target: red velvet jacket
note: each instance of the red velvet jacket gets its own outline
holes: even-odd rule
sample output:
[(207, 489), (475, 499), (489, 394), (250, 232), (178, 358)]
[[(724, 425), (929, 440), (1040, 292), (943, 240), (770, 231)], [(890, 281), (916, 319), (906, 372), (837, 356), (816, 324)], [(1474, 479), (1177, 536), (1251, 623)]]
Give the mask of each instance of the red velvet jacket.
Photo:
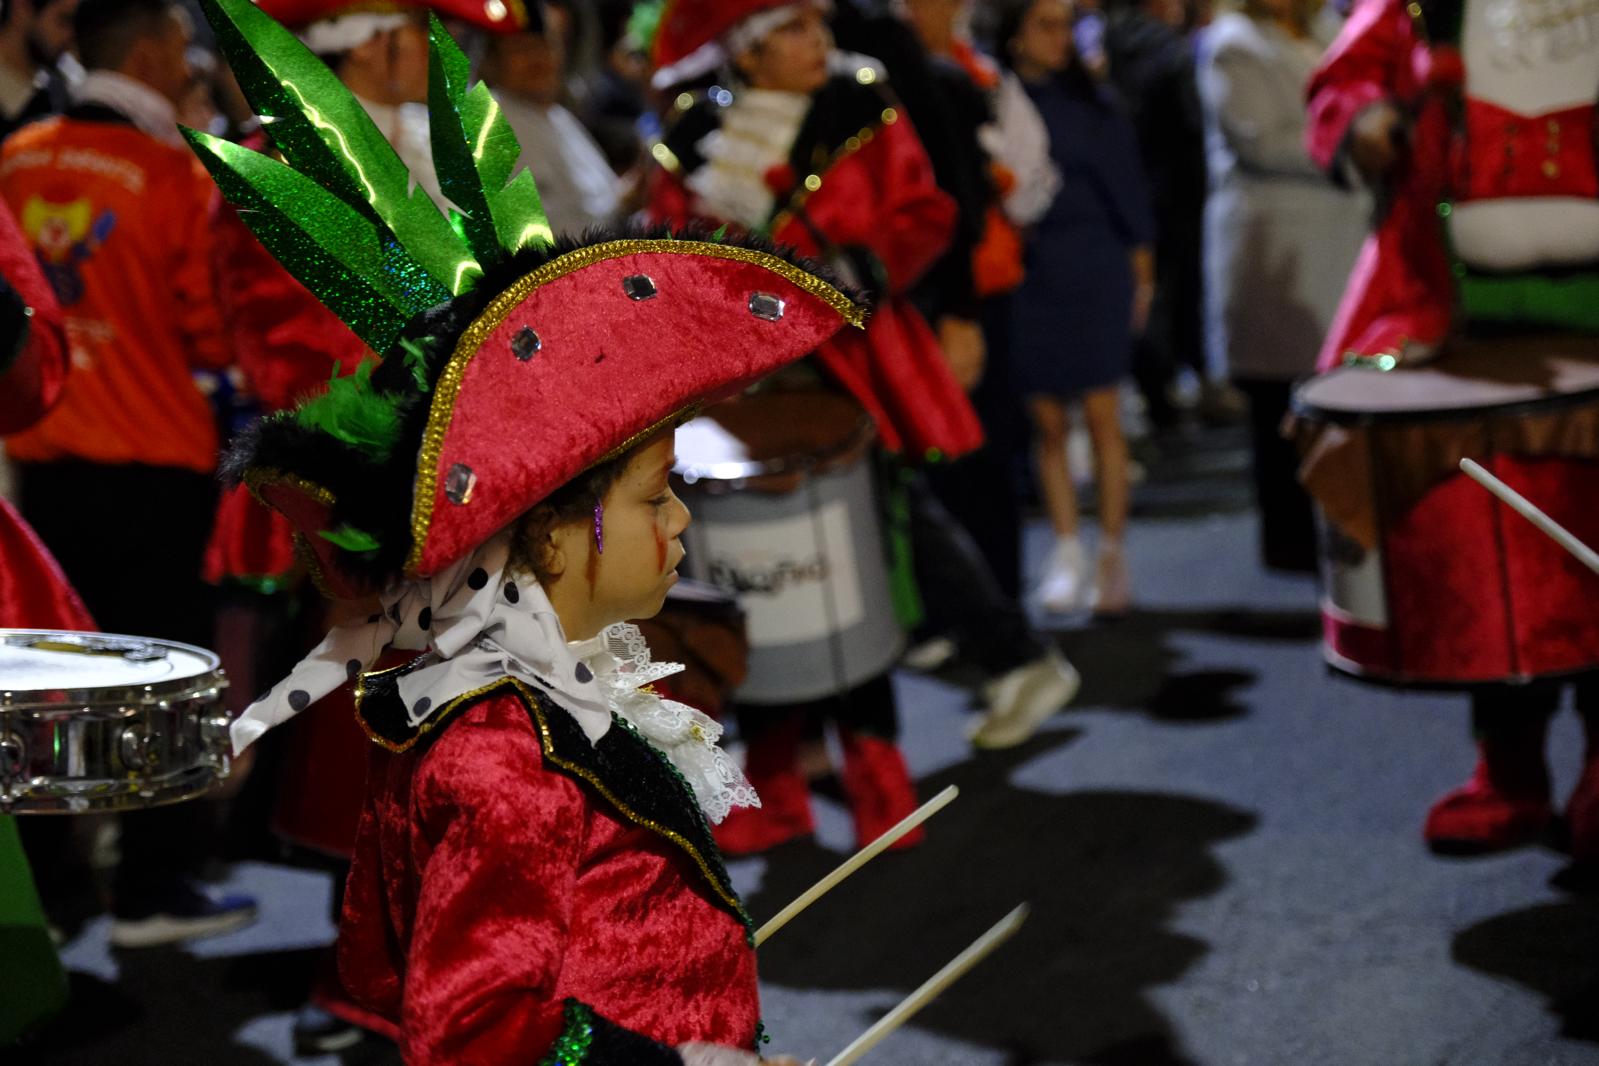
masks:
[[(60, 309), (54, 294), (9, 209), (0, 204), (0, 274), (32, 312), (27, 341), (7, 367), (0, 356), (0, 433), (12, 432), (34, 423), (58, 400), (68, 369), (68, 352)], [(43, 544), (5, 499), (0, 499), (0, 628), (56, 628), (86, 630), (95, 628), (88, 612)]]
[(413, 1066), (493, 1066), (558, 1061), (610, 1066), (681, 1063), (673, 1047), (694, 1040), (753, 1049), (758, 1036), (758, 993), (749, 926), (692, 794), (662, 755), (619, 720), (598, 744), (591, 744), (573, 719), (547, 697), (511, 679), (442, 707), (418, 728), (408, 726), (389, 671), (364, 676), (360, 701), (362, 721), (377, 744), (340, 930), (340, 971), (346, 987), (372, 1011), (400, 1025), (404, 1058)]
[[(818, 92), (800, 129), (788, 164), (766, 176), (777, 195), (777, 207), (767, 229), (773, 240), (819, 260), (846, 260), (864, 285), (875, 290), (875, 308), (866, 330), (843, 330), (818, 351), (820, 364), (874, 417), (885, 448), (917, 458), (940, 455), (952, 459), (981, 445), (984, 431), (966, 396), (949, 371), (932, 329), (903, 295), (935, 263), (948, 245), (955, 221), (956, 203), (936, 185), (930, 162), (909, 121), (881, 85), (862, 86), (855, 77), (839, 77)], [(698, 221), (715, 227), (726, 220), (708, 216), (684, 181), (704, 161), (696, 145), (719, 125), (719, 105), (704, 98), (676, 114), (656, 158), (663, 164), (652, 174), (649, 213), (658, 221), (680, 225)]]
[[(1337, 166), (1351, 123), (1365, 108), (1387, 99), (1414, 116), (1410, 151), (1394, 174), (1387, 210), (1359, 256), (1339, 310), (1319, 358), (1321, 370), (1336, 367), (1349, 352), (1365, 355), (1400, 352), (1407, 343), (1436, 344), (1448, 332), (1454, 289), (1436, 207), (1445, 194), (1451, 123), (1447, 108), (1449, 96), (1457, 87), (1458, 62), (1439, 62), (1403, 0), (1359, 0), (1308, 86), (1309, 122), (1306, 141), (1312, 158), (1329, 170)], [(1459, 59), (1451, 48), (1445, 58)]]

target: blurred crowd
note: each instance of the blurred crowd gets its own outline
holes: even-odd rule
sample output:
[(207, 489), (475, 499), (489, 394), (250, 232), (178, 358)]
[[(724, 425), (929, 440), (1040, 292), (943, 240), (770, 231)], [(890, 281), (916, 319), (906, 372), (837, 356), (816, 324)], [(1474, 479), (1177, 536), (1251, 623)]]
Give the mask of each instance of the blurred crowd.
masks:
[[(1137, 584), (1123, 544), (1140, 449), (1181, 448), (1190, 423), (1248, 423), (1266, 566), (1314, 569), (1312, 514), (1281, 431), (1292, 381), (1310, 372), (1368, 221), (1368, 195), (1319, 171), (1304, 149), (1304, 86), (1341, 17), (1313, 0), (976, 0), (839, 0), (773, 5), (595, 2), (322, 5), (264, 1), (353, 92), (423, 191), (447, 204), (429, 152), (427, 9), (442, 16), (498, 99), (557, 235), (602, 226), (740, 229), (798, 249), (875, 299), (870, 327), (829, 343), (785, 384), (787, 397), (842, 396), (873, 430), (867, 454), (884, 550), (891, 658), (842, 675), (825, 695), (795, 692), (739, 702), (759, 639), (737, 632), (737, 604), (678, 603), (653, 629), (658, 656), (691, 662), (684, 697), (736, 720), (763, 808), (730, 817), (717, 838), (729, 853), (757, 852), (810, 830), (808, 788), (830, 759), (822, 737), (837, 731), (844, 786), (864, 844), (914, 807), (914, 788), (900, 755), (890, 669), (963, 663), (980, 675), (970, 740), (983, 748), (1020, 744), (1075, 695), (1080, 678), (1040, 629), (1088, 615), (1111, 622), (1133, 607)], [(317, 596), (283, 523), (217, 476), (228, 442), (260, 414), (283, 409), (361, 363), (365, 347), (267, 256), (186, 149), (179, 125), (257, 147), (266, 139), (197, 7), (159, 0), (5, 0), (0, 16), (0, 191), (61, 305), (72, 366), (50, 413), (6, 439), (10, 494), (101, 628), (217, 648), (233, 682), (234, 711), (276, 679), (344, 609)], [(53, 921), (67, 933), (111, 901), (114, 942), (131, 947), (226, 931), (252, 920), (252, 900), (212, 897), (200, 888), (208, 863), (263, 854), (341, 869), (359, 808), (364, 744), (343, 694), (239, 769), (226, 800), (104, 819), (28, 823), (27, 846)], [(304, 1051), (346, 1047), (369, 1021), (342, 999), (330, 966), (295, 1030)], [(1032, 507), (1041, 506), (1054, 538), (1040, 571), (1023, 576), (1021, 525)], [(735, 15), (712, 41), (673, 16), (700, 6)], [(777, 444), (751, 431), (748, 449), (834, 448), (836, 438)], [(805, 399), (773, 406), (767, 429), (806, 419)], [(1093, 484), (1095, 524), (1080, 520), (1079, 489)]]

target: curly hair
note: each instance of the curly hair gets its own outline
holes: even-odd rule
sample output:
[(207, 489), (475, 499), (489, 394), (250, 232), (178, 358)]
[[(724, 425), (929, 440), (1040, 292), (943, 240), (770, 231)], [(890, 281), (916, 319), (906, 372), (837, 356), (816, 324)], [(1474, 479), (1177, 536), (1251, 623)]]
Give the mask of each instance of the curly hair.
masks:
[(551, 568), (551, 535), (554, 530), (569, 523), (587, 520), (621, 476), (642, 444), (611, 459), (601, 462), (556, 490), (520, 518), (514, 531), (509, 566), (515, 572), (533, 577), (546, 587), (558, 575)]

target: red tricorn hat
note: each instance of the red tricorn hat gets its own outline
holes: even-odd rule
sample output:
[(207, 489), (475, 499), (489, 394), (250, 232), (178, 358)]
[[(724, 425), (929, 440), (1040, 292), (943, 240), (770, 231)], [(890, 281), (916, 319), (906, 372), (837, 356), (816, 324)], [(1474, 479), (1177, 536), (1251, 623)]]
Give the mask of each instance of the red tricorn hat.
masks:
[(746, 18), (764, 11), (791, 5), (797, 0), (666, 0), (652, 48), (652, 62), (658, 69), (672, 67), (704, 48), (712, 45)]
[(711, 400), (725, 397), (820, 345), (848, 322), (860, 322), (862, 311), (848, 297), (806, 269), (767, 251), (717, 242), (635, 238), (603, 241), (560, 254), (508, 286), (462, 332), (435, 388), (417, 462), (407, 574), (425, 577), (461, 558), (544, 497), (592, 465)]
[[(396, 577), (428, 577), (456, 562), (581, 472), (813, 350), (841, 328), (864, 321), (864, 308), (807, 267), (770, 250), (740, 244), (635, 235), (524, 254), (512, 263), (514, 274), (503, 286), (485, 285), (423, 317), (364, 385), (374, 393), (395, 399), (402, 428), (386, 456), (372, 456), (333, 426), (291, 411), (259, 423), (230, 455), (230, 471), (294, 523), (330, 595), (352, 595), (376, 590)], [(408, 410), (403, 400), (426, 386)]]

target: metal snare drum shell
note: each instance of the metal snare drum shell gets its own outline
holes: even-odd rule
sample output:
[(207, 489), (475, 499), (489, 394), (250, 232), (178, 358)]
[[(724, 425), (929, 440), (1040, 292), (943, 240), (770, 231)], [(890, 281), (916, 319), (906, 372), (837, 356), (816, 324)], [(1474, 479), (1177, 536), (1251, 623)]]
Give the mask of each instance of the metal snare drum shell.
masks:
[(228, 719), (220, 697), (227, 683), (213, 652), (174, 642), (116, 635), (34, 630), (0, 630), (0, 813), (32, 814), (127, 810), (169, 803), (201, 795), (229, 773)]

